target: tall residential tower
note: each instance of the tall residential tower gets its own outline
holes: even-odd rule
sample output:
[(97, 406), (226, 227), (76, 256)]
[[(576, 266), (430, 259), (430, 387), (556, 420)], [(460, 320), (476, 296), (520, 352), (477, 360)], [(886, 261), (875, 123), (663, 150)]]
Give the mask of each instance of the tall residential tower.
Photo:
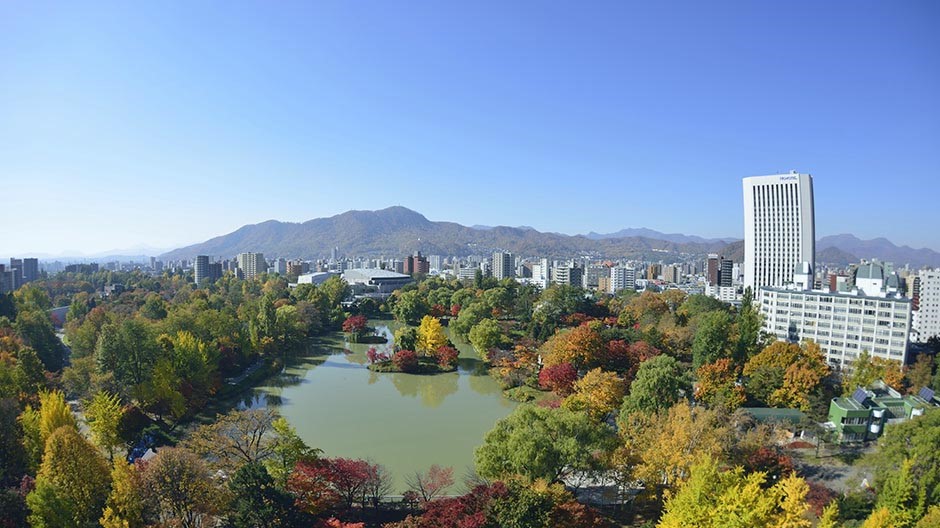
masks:
[(802, 174), (792, 171), (787, 174), (743, 178), (745, 251), (744, 264), (744, 285), (756, 293), (761, 286), (781, 287), (791, 283), (796, 266), (806, 261), (815, 272), (815, 237), (812, 177), (808, 174)]

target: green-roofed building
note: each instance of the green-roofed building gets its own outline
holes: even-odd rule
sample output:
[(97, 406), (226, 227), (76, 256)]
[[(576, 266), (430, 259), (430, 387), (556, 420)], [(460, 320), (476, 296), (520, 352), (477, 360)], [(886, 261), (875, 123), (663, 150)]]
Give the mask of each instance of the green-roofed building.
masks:
[(829, 421), (832, 425), (840, 442), (858, 442), (876, 440), (883, 432), (885, 426), (921, 415), (932, 407), (940, 407), (940, 402), (931, 391), (917, 395), (903, 395), (880, 381), (867, 388), (858, 388), (852, 396), (835, 398), (831, 402), (829, 412)]

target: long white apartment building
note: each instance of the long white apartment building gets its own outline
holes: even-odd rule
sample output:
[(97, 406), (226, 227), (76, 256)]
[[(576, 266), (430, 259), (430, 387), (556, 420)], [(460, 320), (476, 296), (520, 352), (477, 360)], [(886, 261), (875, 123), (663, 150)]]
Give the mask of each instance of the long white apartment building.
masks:
[(762, 286), (783, 287), (792, 282), (792, 272), (799, 263), (806, 262), (815, 268), (815, 241), (813, 187), (811, 175), (794, 172), (786, 174), (748, 177), (743, 179), (745, 252), (744, 263), (744, 287), (751, 287), (755, 293)]
[(806, 264), (795, 267), (794, 283), (785, 288), (764, 287), (760, 289), (759, 302), (764, 318), (764, 330), (775, 335), (778, 339), (796, 343), (811, 339), (821, 346), (830, 366), (836, 370), (851, 370), (851, 365), (862, 351), (868, 351), (871, 356), (905, 362), (911, 326), (911, 300), (902, 296), (893, 285), (898, 282), (894, 279), (876, 278), (883, 268), (877, 262), (860, 266), (859, 273), (864, 275), (868, 289), (856, 288), (847, 292), (812, 290), (812, 269)]

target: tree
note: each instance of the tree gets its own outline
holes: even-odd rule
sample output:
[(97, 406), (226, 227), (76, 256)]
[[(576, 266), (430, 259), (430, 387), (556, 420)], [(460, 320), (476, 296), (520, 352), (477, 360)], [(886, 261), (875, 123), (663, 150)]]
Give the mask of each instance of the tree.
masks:
[(142, 492), (142, 482), (141, 475), (136, 466), (121, 459), (114, 461), (113, 468), (111, 474), (112, 486), (100, 523), (103, 528), (141, 528), (145, 527), (144, 518), (144, 506)]
[(55, 372), (61, 369), (63, 364), (63, 348), (55, 333), (51, 322), (46, 312), (33, 308), (25, 309), (20, 307), (14, 325), (15, 333), (22, 338), (26, 345), (35, 350), (46, 370)]
[(363, 489), (364, 497), (363, 503), (368, 502), (375, 508), (379, 507), (381, 499), (391, 493), (393, 489), (393, 484), (391, 475), (385, 467), (379, 464), (369, 462), (367, 470), (367, 479)]
[(278, 417), (270, 424), (274, 435), (271, 445), (271, 456), (264, 460), (265, 467), (278, 487), (285, 489), (291, 472), (298, 462), (316, 460), (323, 451), (311, 448), (297, 435), (296, 431), (284, 417)]
[(145, 499), (151, 502), (161, 523), (182, 528), (195, 528), (208, 525), (211, 519), (220, 512), (221, 494), (212, 480), (209, 468), (203, 460), (190, 450), (183, 448), (161, 448), (155, 457), (149, 461), (142, 477)]
[[(919, 417), (886, 428), (885, 433), (879, 440), (879, 449), (866, 457), (866, 461), (875, 469), (874, 487), (879, 490), (894, 489), (891, 504), (886, 503), (887, 497), (879, 494), (879, 504), (889, 506), (900, 504), (917, 504), (912, 508), (920, 515), (928, 504), (940, 504), (940, 454), (935, 447), (940, 444), (940, 411), (932, 410)], [(906, 494), (910, 496), (910, 500), (900, 498)], [(903, 480), (897, 481), (903, 474)], [(909, 488), (910, 492), (902, 491)]]
[(416, 353), (410, 350), (400, 350), (394, 353), (391, 360), (395, 367), (400, 371), (406, 373), (412, 373), (417, 371), (418, 367), (418, 361)]
[(435, 354), (437, 358), (440, 368), (444, 369), (448, 369), (454, 366), (458, 360), (459, 352), (456, 348), (449, 346), (443, 346), (438, 348)]
[(614, 440), (611, 430), (604, 424), (600, 424), (585, 415), (562, 409), (551, 409), (529, 405), (520, 405), (513, 413), (497, 422), (494, 428), (485, 435), (483, 445), (477, 449), (475, 455), (477, 472), (485, 478), (502, 478), (515, 474), (520, 475), (530, 480), (541, 478), (550, 481), (556, 481), (570, 472), (594, 468), (597, 464), (596, 453), (604, 451), (612, 446)]
[(368, 329), (368, 319), (362, 315), (354, 315), (349, 317), (343, 322), (342, 327), (343, 332), (349, 333), (353, 342), (357, 342)]
[(497, 321), (488, 318), (482, 320), (471, 328), (469, 334), (469, 339), (474, 348), (480, 355), (483, 359), (488, 359), (490, 350), (502, 346), (504, 339), (501, 327)]
[(830, 371), (820, 347), (808, 339), (800, 345), (778, 341), (773, 343), (752, 358), (745, 364), (743, 373), (746, 378), (747, 391), (756, 398), (772, 406), (792, 407), (804, 410), (809, 410), (812, 395), (821, 388), (823, 380), (829, 375)]
[(274, 440), (270, 434), (274, 420), (278, 417), (276, 411), (266, 408), (259, 409), (234, 410), (224, 415), (217, 415), (216, 422), (198, 427), (186, 442), (186, 446), (198, 454), (212, 457), (216, 466), (232, 473), (242, 464), (254, 462), (262, 462), (274, 454)]
[(732, 411), (744, 404), (746, 399), (744, 387), (738, 384), (739, 367), (734, 366), (730, 358), (724, 358), (711, 363), (703, 365), (697, 370), (698, 384), (695, 389), (695, 399), (709, 406)]
[(804, 516), (808, 508), (804, 500), (808, 487), (800, 477), (791, 476), (768, 488), (764, 487), (765, 474), (759, 473), (745, 474), (740, 468), (722, 472), (715, 460), (707, 457), (692, 467), (690, 478), (666, 501), (664, 514), (657, 525), (660, 528), (684, 528), (688, 527), (717, 528), (736, 526), (810, 528), (813, 524)]
[(232, 497), (230, 518), (235, 528), (285, 528), (296, 526), (299, 520), (295, 511), (291, 495), (276, 486), (273, 478), (269, 475), (264, 466), (257, 462), (251, 462), (240, 467), (228, 484)]
[(35, 489), (27, 495), (27, 503), (31, 512), (29, 517), (30, 525), (39, 528), (55, 528), (59, 526), (91, 527), (97, 525), (107, 498), (110, 484), (110, 476), (107, 464), (95, 448), (84, 439), (75, 427), (66, 425), (51, 433), (46, 441), (42, 464), (36, 478)]
[(77, 423), (74, 416), (65, 400), (64, 395), (61, 391), (53, 390), (54, 391), (43, 392), (39, 394), (40, 403), (39, 418), (39, 430), (43, 445), (54, 431), (64, 426), (77, 430)]
[(123, 407), (118, 396), (102, 391), (97, 393), (86, 406), (85, 413), (93, 438), (97, 444), (108, 452), (109, 460), (114, 461), (114, 450), (124, 443), (119, 433), (119, 429), (123, 412)]
[(14, 399), (5, 398), (0, 400), (0, 452), (4, 456), (0, 458), (0, 489), (18, 484), (27, 470), (27, 456), (22, 443), (22, 430), (17, 420), (19, 408)]
[(543, 361), (546, 366), (550, 366), (565, 363), (571, 363), (577, 369), (587, 368), (600, 365), (606, 357), (607, 343), (601, 334), (599, 324), (588, 322), (580, 325), (570, 330), (558, 332), (543, 345)]
[(761, 350), (762, 337), (761, 333), (763, 318), (759, 310), (755, 305), (753, 299), (753, 293), (750, 287), (746, 287), (742, 298), (741, 305), (736, 316), (735, 325), (737, 337), (734, 358), (736, 363), (741, 366)]
[(417, 330), (417, 334), (416, 351), (427, 356), (433, 355), (440, 348), (448, 345), (449, 342), (441, 324), (439, 319), (429, 316), (424, 316)]
[(312, 515), (317, 515), (332, 507), (339, 502), (339, 498), (329, 479), (330, 472), (328, 462), (322, 458), (315, 460), (302, 460), (297, 463), (288, 480), (287, 490), (295, 496), (295, 502), (298, 507), (305, 512)]
[(600, 420), (621, 406), (625, 392), (624, 382), (615, 373), (602, 371), (599, 367), (586, 373), (584, 377), (574, 383), (573, 393), (564, 400), (563, 407), (570, 410), (585, 412), (594, 419)]
[(930, 386), (933, 374), (934, 366), (934, 357), (927, 354), (920, 354), (912, 366), (907, 371), (905, 376), (910, 392), (916, 394), (921, 388)]
[(435, 464), (430, 467), (425, 473), (417, 472), (407, 479), (409, 490), (415, 492), (425, 503), (434, 499), (454, 484), (453, 473), (453, 468), (449, 467), (442, 467)]
[(573, 390), (574, 383), (578, 378), (578, 373), (574, 366), (570, 363), (563, 363), (544, 367), (539, 373), (539, 384), (543, 389), (552, 391), (563, 397), (569, 395)]
[(422, 317), (426, 315), (430, 309), (424, 297), (416, 290), (409, 290), (399, 294), (392, 308), (392, 312), (396, 319), (401, 322), (406, 324), (413, 325), (418, 324)]
[(366, 487), (372, 474), (369, 463), (364, 460), (343, 458), (325, 459), (325, 464), (327, 471), (327, 478), (337, 495), (347, 508), (351, 508), (355, 502), (361, 501), (365, 494)]
[(417, 344), (417, 329), (410, 327), (404, 326), (395, 331), (394, 338), (394, 345), (397, 350), (414, 350)]
[(647, 494), (657, 497), (664, 491), (672, 489), (687, 479), (693, 466), (705, 457), (723, 460), (732, 443), (732, 431), (724, 414), (717, 410), (693, 407), (687, 402), (678, 402), (666, 412), (650, 415), (645, 414), (621, 415), (619, 426), (622, 445), (614, 457), (616, 466), (626, 480), (643, 482)]
[(692, 347), (693, 367), (697, 369), (703, 365), (729, 356), (731, 327), (732, 323), (731, 317), (726, 311), (712, 311), (702, 315), (694, 338)]
[(669, 408), (691, 390), (691, 383), (687, 369), (683, 368), (676, 359), (665, 355), (659, 355), (641, 363), (635, 379), (631, 385), (629, 395), (624, 399), (621, 411), (621, 419), (627, 414), (638, 412), (647, 413), (659, 412)]

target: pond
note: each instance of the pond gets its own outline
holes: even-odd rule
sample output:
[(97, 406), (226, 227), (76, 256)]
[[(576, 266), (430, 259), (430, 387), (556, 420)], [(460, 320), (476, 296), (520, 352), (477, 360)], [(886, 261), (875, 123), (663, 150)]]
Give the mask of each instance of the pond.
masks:
[(395, 495), (406, 489), (405, 479), (416, 471), (426, 470), (431, 464), (453, 467), (457, 485), (450, 491), (457, 491), (464, 475), (473, 468), (473, 452), (496, 421), (510, 413), (516, 404), (503, 396), (500, 386), (486, 371), (478, 355), (471, 346), (454, 341), (460, 353), (458, 371), (444, 374), (418, 375), (399, 373), (375, 373), (367, 369), (366, 351), (374, 345), (379, 352), (391, 353), (391, 336), (397, 324), (389, 321), (371, 321), (377, 330), (389, 337), (389, 343), (376, 345), (346, 343), (340, 333), (322, 341), (303, 357), (294, 361), (280, 374), (254, 388), (251, 397), (255, 404), (275, 405), (310, 446), (322, 449), (327, 457), (366, 458), (383, 465), (391, 472), (395, 483)]

